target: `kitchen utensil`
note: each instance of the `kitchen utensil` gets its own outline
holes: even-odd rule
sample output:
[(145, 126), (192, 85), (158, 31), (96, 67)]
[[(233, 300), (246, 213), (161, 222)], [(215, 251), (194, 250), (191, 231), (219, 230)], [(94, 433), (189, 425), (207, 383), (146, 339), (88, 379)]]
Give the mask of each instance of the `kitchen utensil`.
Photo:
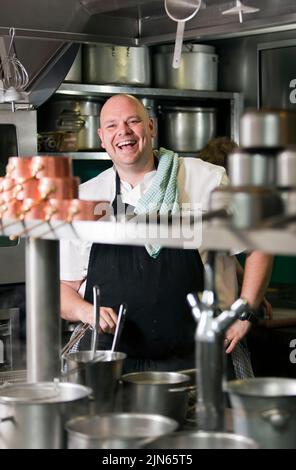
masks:
[(174, 56), (172, 64), (173, 68), (178, 68), (180, 64), (184, 31), (185, 26), (185, 22), (191, 19), (196, 15), (200, 8), (201, 4), (201, 0), (165, 0), (165, 9), (167, 14), (172, 20), (177, 22), (177, 30), (175, 44)]
[(222, 432), (212, 432), (196, 431), (186, 432), (184, 431), (160, 437), (147, 446), (147, 448), (160, 449), (257, 449), (258, 447), (257, 443), (253, 440), (237, 434)]
[(124, 413), (114, 413), (110, 414), (104, 414), (93, 416), (81, 416), (70, 421), (65, 425), (68, 433), (68, 448), (73, 449), (131, 449), (140, 448), (152, 441), (158, 437), (171, 432), (177, 428), (177, 423), (172, 419), (159, 415), (154, 414)]
[(292, 148), (288, 148), (278, 154), (276, 158), (276, 183), (278, 187), (287, 189), (296, 188), (296, 149)]
[(127, 309), (127, 305), (123, 303), (123, 304), (120, 305), (117, 323), (111, 348), (111, 352), (113, 352), (117, 350), (121, 335), (125, 320)]
[(91, 389), (80, 385), (75, 384), (45, 382), (29, 383), (7, 384), (0, 388), (0, 449), (58, 449), (66, 447), (66, 433), (64, 428), (66, 421), (74, 417), (88, 413), (89, 409), (89, 397), (91, 393)]
[(266, 151), (247, 152), (246, 150), (237, 149), (227, 156), (227, 167), (231, 186), (256, 186), (275, 187), (276, 183), (276, 158), (273, 152), (269, 153)]
[(226, 390), (229, 394), (230, 401), (232, 406), (233, 420), (234, 431), (257, 441), (260, 447), (276, 449), (281, 448), (291, 448), (295, 449), (296, 445), (296, 380), (287, 378), (271, 377), (248, 379), (241, 381), (231, 381), (226, 384)]
[(165, 88), (174, 88), (186, 90), (201, 90), (216, 91), (218, 79), (218, 56), (215, 52), (215, 48), (208, 45), (187, 43), (183, 44), (180, 67), (177, 70), (171, 67), (174, 50), (174, 45), (164, 45), (158, 46), (153, 57), (155, 86)]
[(98, 286), (94, 284), (93, 289), (93, 326), (91, 340), (91, 361), (93, 361), (95, 357), (95, 353), (97, 349), (98, 333), (99, 329), (100, 311), (100, 291)]
[(239, 22), (243, 24), (243, 14), (249, 14), (257, 12), (261, 11), (260, 10), (259, 8), (250, 7), (244, 4), (239, 0), (236, 0), (236, 6), (222, 12), (222, 15), (234, 15), (238, 14), (239, 16)]

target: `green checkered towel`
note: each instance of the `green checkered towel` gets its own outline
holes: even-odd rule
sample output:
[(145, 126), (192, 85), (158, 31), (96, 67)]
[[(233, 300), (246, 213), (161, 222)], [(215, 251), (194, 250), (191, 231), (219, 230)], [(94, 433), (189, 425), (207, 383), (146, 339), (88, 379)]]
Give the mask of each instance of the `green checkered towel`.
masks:
[[(136, 215), (148, 214), (157, 212), (160, 214), (175, 213), (179, 212), (179, 195), (177, 185), (177, 175), (179, 163), (178, 155), (171, 151), (161, 147), (156, 155), (158, 159), (158, 167), (152, 183), (150, 187), (144, 195), (139, 200), (134, 211)], [(155, 246), (151, 244), (145, 245), (147, 251), (152, 258), (156, 258), (161, 250), (161, 246)]]

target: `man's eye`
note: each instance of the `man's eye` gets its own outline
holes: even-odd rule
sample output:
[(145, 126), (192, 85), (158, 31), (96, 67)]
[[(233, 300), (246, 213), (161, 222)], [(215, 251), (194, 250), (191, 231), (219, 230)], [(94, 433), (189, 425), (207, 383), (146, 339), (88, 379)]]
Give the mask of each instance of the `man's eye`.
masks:
[(115, 127), (115, 124), (109, 124), (107, 127), (107, 129), (110, 129)]
[(140, 122), (140, 120), (138, 119), (133, 119), (129, 121), (129, 124), (136, 124)]

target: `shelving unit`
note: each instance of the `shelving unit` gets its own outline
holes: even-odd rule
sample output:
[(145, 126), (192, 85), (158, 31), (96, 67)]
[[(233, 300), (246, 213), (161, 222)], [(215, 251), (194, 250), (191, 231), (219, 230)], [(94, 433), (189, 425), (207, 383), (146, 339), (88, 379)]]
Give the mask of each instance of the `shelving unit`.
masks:
[[(72, 83), (63, 83), (55, 94), (87, 99), (103, 98), (120, 93), (128, 93), (140, 97), (144, 97), (153, 99), (169, 101), (173, 100), (178, 102), (183, 101), (201, 105), (207, 104), (212, 106), (216, 105), (221, 107), (222, 103), (226, 103), (229, 108), (230, 130), (230, 137), (237, 142), (239, 141), (239, 119), (243, 109), (243, 99), (242, 94), (236, 93), (213, 91), (203, 91), (155, 88), (128, 86), (106, 85), (78, 84)], [(110, 158), (105, 152), (93, 151), (95, 152), (69, 152), (68, 155), (75, 159), (105, 160)]]

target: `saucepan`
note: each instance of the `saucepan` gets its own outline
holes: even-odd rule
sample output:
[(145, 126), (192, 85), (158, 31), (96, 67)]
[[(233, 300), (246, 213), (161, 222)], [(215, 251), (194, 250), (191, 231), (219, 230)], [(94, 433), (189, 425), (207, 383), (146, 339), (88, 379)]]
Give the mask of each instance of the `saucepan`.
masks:
[(72, 167), (70, 158), (65, 156), (36, 156), (16, 157), (14, 156), (9, 158), (6, 168), (7, 176), (14, 179), (22, 178), (24, 180), (35, 178), (50, 177), (68, 177), (72, 176)]
[(153, 413), (167, 416), (177, 421), (181, 425), (185, 418), (188, 407), (188, 392), (195, 387), (189, 386), (190, 379), (188, 375), (175, 372), (151, 371), (145, 371), (126, 374), (121, 377), (122, 389), (122, 409), (127, 412), (146, 413)]
[(241, 435), (223, 432), (190, 431), (192, 432), (183, 432), (173, 433), (169, 435), (163, 436), (153, 441), (152, 443), (145, 447), (153, 449), (257, 449), (258, 445), (254, 440)]
[(176, 421), (164, 416), (153, 414), (125, 413), (111, 413), (92, 416), (81, 416), (70, 421), (66, 424), (66, 428), (68, 435), (68, 448), (73, 449), (133, 449), (142, 447), (160, 436), (174, 431), (178, 425)]

